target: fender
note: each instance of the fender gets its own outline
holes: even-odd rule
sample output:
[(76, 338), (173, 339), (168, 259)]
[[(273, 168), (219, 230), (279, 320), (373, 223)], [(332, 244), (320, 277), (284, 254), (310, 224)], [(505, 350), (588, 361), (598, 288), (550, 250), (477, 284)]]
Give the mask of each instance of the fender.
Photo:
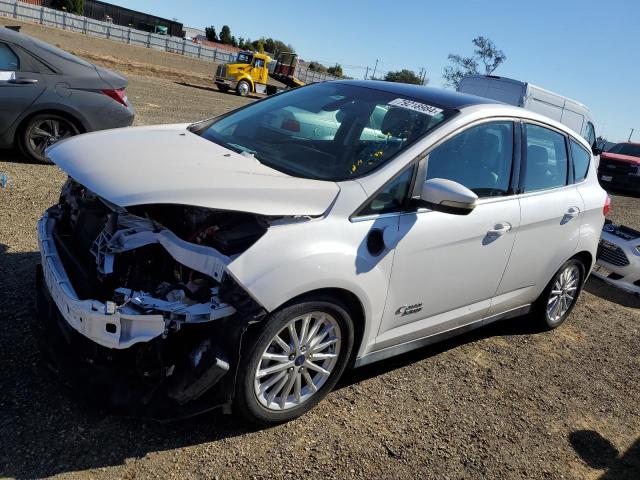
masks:
[[(246, 289), (251, 296), (270, 313), (291, 299), (308, 292), (326, 288), (340, 288), (351, 292), (360, 300), (364, 311), (364, 333), (359, 354), (364, 354), (372, 344), (378, 331), (386, 300), (394, 249), (389, 249), (374, 258), (366, 249), (366, 240), (372, 225), (365, 222), (346, 223), (337, 219), (325, 218), (292, 223), (288, 225), (272, 226), (262, 238), (248, 250), (231, 262), (227, 267), (228, 272)], [(325, 234), (328, 230), (335, 233), (330, 238)], [(320, 239), (309, 243), (310, 238)], [(357, 249), (352, 245), (361, 245)]]

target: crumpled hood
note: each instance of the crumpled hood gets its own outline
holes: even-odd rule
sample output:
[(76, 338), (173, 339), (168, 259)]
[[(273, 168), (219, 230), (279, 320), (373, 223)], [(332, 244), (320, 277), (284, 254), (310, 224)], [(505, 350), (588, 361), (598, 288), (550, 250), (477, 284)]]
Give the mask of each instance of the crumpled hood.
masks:
[(332, 182), (303, 179), (290, 176), (261, 164), (256, 159), (236, 153), (189, 132), (186, 125), (164, 125), (110, 130), (82, 135), (61, 142), (47, 149), (47, 156), (71, 177), (98, 195), (121, 207), (148, 204), (177, 204), (247, 212), (265, 215), (320, 215), (328, 209), (339, 192), (338, 184)]

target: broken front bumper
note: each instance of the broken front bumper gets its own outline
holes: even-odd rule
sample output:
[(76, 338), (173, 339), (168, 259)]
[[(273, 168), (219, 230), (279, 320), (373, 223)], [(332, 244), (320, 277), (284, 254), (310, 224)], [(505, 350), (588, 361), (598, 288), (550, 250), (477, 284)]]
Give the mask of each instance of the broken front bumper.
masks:
[[(203, 318), (207, 320), (214, 320), (232, 315), (235, 310), (219, 300), (214, 296), (209, 304), (202, 304), (195, 306), (177, 305), (151, 297), (141, 292), (130, 292), (125, 305), (118, 306), (112, 302), (102, 302), (95, 300), (79, 300), (58, 253), (53, 235), (56, 220), (47, 211), (38, 224), (38, 238), (41, 255), (43, 277), (50, 294), (62, 316), (75, 330), (102, 346), (117, 349), (127, 348), (139, 342), (145, 342), (164, 334), (170, 326), (166, 316), (160, 313), (150, 314), (141, 314), (140, 309), (181, 314), (187, 319)], [(185, 250), (180, 244), (185, 243), (157, 232), (148, 233), (161, 238), (158, 242), (164, 245), (174, 256), (179, 257)], [(204, 256), (201, 252), (187, 251), (187, 254)], [(220, 267), (213, 265), (212, 269), (219, 270)]]
[[(124, 305), (94, 300), (79, 299), (64, 266), (54, 239), (56, 216), (47, 212), (38, 223), (38, 236), (42, 262), (37, 271), (37, 309), (44, 328), (42, 349), (56, 369), (89, 397), (92, 403), (131, 414), (159, 418), (186, 416), (230, 403), (233, 397), (235, 371), (243, 335), (251, 321), (236, 313), (234, 308), (221, 302), (214, 296), (209, 304), (184, 305), (153, 298), (142, 292), (131, 292)], [(156, 229), (157, 243), (165, 243), (173, 256), (189, 253), (195, 259), (204, 252), (197, 246), (182, 245), (180, 240)], [(219, 261), (209, 261), (206, 268), (213, 272), (220, 271)]]

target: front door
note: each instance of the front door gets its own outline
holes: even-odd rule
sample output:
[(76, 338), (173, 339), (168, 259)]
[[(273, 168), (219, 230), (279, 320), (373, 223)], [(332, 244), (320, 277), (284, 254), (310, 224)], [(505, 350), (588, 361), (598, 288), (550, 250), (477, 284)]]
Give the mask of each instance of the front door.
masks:
[(385, 312), (377, 340), (378, 348), (423, 337), (463, 325), (483, 318), (498, 287), (509, 259), (520, 220), (520, 209), (517, 197), (512, 195), (511, 175), (514, 162), (514, 124), (510, 121), (492, 121), (471, 127), (450, 139), (432, 151), (426, 160), (426, 178), (418, 178), (418, 184), (429, 178), (444, 178), (458, 182), (474, 191), (480, 197), (476, 207), (469, 215), (455, 215), (423, 209), (402, 214)]

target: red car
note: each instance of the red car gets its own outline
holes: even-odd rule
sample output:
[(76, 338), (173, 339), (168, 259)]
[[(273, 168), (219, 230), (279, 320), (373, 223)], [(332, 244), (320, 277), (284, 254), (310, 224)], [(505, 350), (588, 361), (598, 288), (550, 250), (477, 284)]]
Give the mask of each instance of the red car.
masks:
[(617, 144), (608, 151), (601, 153), (598, 171), (598, 177), (601, 184), (604, 188), (610, 188), (626, 190), (631, 190), (640, 192), (640, 143), (625, 142)]

